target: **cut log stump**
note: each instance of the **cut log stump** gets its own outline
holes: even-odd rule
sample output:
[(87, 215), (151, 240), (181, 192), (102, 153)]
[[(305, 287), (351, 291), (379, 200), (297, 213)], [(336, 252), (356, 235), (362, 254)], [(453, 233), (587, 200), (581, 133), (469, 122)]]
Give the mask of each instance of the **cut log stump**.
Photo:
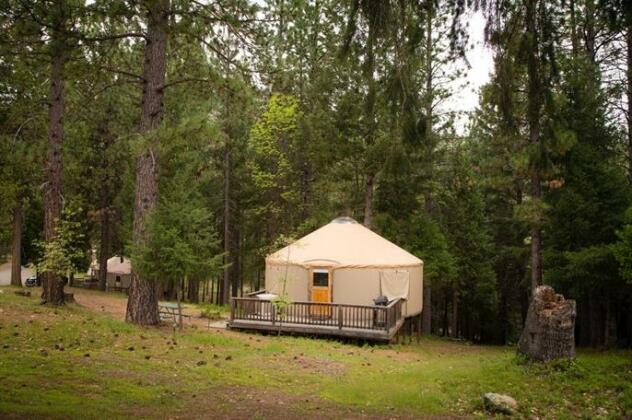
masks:
[(549, 286), (538, 286), (529, 307), (524, 328), (518, 344), (518, 352), (533, 360), (545, 361), (563, 358), (573, 358), (575, 354), (575, 348), (574, 333), (576, 313), (576, 304), (574, 300), (566, 300), (561, 294), (556, 294), (553, 288)]

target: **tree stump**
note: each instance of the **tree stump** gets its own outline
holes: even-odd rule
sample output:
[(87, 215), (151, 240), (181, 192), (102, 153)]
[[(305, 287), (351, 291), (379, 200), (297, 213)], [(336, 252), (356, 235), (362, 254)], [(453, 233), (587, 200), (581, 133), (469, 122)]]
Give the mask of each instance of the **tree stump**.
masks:
[(565, 300), (563, 296), (555, 293), (554, 289), (549, 286), (538, 286), (529, 307), (524, 328), (518, 344), (518, 352), (538, 361), (545, 361), (562, 358), (573, 358), (575, 354), (574, 332), (576, 313), (576, 304), (574, 300)]

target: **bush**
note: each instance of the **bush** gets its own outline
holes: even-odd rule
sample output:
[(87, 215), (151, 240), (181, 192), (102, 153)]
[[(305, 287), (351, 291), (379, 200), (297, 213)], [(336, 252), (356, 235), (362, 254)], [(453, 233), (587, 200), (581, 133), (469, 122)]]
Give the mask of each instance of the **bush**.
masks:
[(204, 304), (201, 309), (201, 317), (212, 320), (218, 320), (222, 318), (221, 314), (227, 309), (223, 306), (212, 304)]

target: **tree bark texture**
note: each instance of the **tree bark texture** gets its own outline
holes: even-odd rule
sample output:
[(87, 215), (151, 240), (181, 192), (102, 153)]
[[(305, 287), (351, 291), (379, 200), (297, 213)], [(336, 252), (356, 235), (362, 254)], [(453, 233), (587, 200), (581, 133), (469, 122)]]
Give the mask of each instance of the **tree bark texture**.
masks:
[(627, 119), (628, 163), (628, 174), (630, 183), (632, 183), (632, 27), (627, 29), (626, 37), (627, 57)]
[(199, 289), (200, 281), (197, 279), (189, 279), (188, 282), (187, 296), (187, 300), (190, 302), (198, 303), (199, 301)]
[(102, 206), (101, 212), (100, 235), (100, 244), (98, 256), (98, 263), (99, 267), (98, 276), (98, 286), (100, 290), (104, 291), (106, 290), (107, 270), (107, 262), (110, 252), (110, 233), (109, 210), (107, 206)]
[[(375, 65), (374, 48), (374, 44), (379, 28), (375, 27), (376, 23), (372, 21), (369, 22), (367, 45), (366, 50), (366, 58), (363, 71), (365, 79), (367, 82), (367, 91), (365, 107), (366, 123), (366, 148), (369, 149), (373, 146), (376, 126), (375, 121), (375, 112), (376, 82), (374, 76)], [(373, 214), (373, 206), (374, 184), (376, 173), (375, 169), (373, 168), (374, 162), (367, 162), (365, 189), (364, 222), (364, 226), (370, 229), (372, 228)]]
[[(540, 80), (538, 44), (539, 40), (536, 23), (536, 16), (537, 0), (526, 0), (526, 34), (527, 40), (526, 44), (527, 52), (528, 96), (527, 113), (529, 142), (534, 149), (538, 149), (540, 145), (540, 117), (542, 101), (542, 81)], [(538, 213), (538, 219), (531, 228), (531, 290), (533, 294), (538, 286), (542, 283), (541, 249), (541, 231)], [(531, 162), (530, 163), (531, 173), (531, 197), (537, 203), (541, 198), (541, 182), (539, 170), (539, 162)]]
[(452, 294), (452, 310), (451, 321), (450, 338), (458, 338), (458, 292), (455, 287)]
[(569, 6), (570, 8), (570, 17), (571, 35), (572, 55), (575, 59), (578, 54), (578, 45), (577, 30), (576, 17), (575, 0), (570, 0)]
[(432, 188), (432, 179), (434, 175), (434, 151), (433, 128), (433, 89), (434, 85), (433, 72), (433, 25), (433, 1), (427, 1), (425, 36), (425, 58), (426, 62), (425, 75), (425, 117), (426, 123), (424, 136), (428, 146), (427, 148), (426, 165), (428, 172), (428, 190), (425, 199), (425, 211), (427, 215), (432, 216), (435, 212), (435, 205)]
[(229, 147), (227, 145), (224, 155), (224, 254), (225, 252), (224, 262), (225, 266), (223, 276), (223, 281), (221, 291), (221, 304), (228, 304), (230, 300), (231, 282), (232, 255), (231, 250), (231, 207), (230, 203), (231, 193), (231, 186), (230, 179), (231, 175), (230, 166), (231, 165), (230, 160), (231, 156)]
[(431, 334), (432, 304), (432, 296), (431, 287), (427, 286), (423, 288), (423, 300), (422, 323), (422, 330), (424, 334)]
[(373, 172), (369, 172), (366, 177), (366, 181), (365, 188), (366, 186), (365, 197), (364, 220), (364, 226), (370, 229), (372, 228), (373, 212), (373, 203), (374, 183), (375, 175)]
[(576, 304), (574, 300), (565, 300), (563, 296), (555, 293), (554, 289), (549, 286), (538, 286), (530, 303), (524, 328), (518, 343), (518, 352), (534, 360), (545, 361), (563, 358), (573, 358), (575, 354), (575, 340), (574, 336), (576, 312)]
[(22, 232), (23, 206), (21, 196), (18, 196), (16, 204), (13, 210), (13, 218), (12, 222), (13, 226), (12, 248), (11, 261), (11, 285), (20, 287), (22, 286), (21, 271)]
[[(140, 123), (139, 132), (146, 136), (159, 127), (163, 117), (163, 102), (166, 71), (166, 56), (169, 0), (155, 0), (147, 3), (147, 33), (144, 57), (143, 86)], [(137, 159), (136, 172), (136, 186), (134, 210), (133, 236), (135, 244), (139, 244), (147, 240), (146, 223), (147, 217), (157, 204), (159, 168), (156, 139), (147, 138), (147, 148)], [(132, 279), (127, 307), (126, 320), (132, 323), (144, 325), (157, 325), (160, 321), (158, 307), (158, 289), (154, 281), (142, 277), (132, 268)]]
[[(63, 29), (63, 16), (53, 31), (52, 48), (53, 52), (51, 64), (49, 101), (48, 120), (48, 138), (46, 172), (46, 182), (44, 190), (44, 239), (46, 243), (53, 241), (57, 234), (57, 228), (62, 212), (62, 185), (63, 157), (62, 152), (63, 134), (64, 98), (64, 71), (66, 59), (66, 55), (60, 33)], [(42, 278), (42, 301), (54, 305), (62, 305), (64, 301), (64, 285), (61, 278), (57, 273), (45, 272)]]

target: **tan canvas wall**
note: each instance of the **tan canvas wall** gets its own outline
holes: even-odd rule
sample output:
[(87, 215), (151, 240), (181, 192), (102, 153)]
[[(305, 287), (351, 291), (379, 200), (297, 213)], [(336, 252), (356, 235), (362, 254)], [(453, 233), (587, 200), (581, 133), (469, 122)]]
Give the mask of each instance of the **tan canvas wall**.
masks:
[[(381, 294), (380, 281), (380, 271), (409, 271), (409, 295), (403, 309), (406, 316), (413, 316), (421, 313), (423, 298), (423, 266), (392, 269), (364, 268), (342, 268), (333, 270), (332, 281), (332, 294), (334, 303), (365, 305), (372, 305), (374, 299)], [(287, 269), (288, 280), (286, 290), (291, 300), (296, 301), (310, 301), (309, 290), (309, 271), (301, 266), (289, 265)], [(266, 265), (266, 290), (272, 293), (281, 294), (283, 286), (283, 279), (286, 274), (286, 267), (278, 265)]]
[(392, 269), (383, 269), (382, 271), (390, 272), (399, 271), (408, 271), (409, 275), (409, 290), (408, 299), (404, 302), (403, 310), (406, 317), (414, 316), (420, 313), (422, 308), (423, 270), (422, 266), (411, 267)]
[[(333, 281), (333, 298), (335, 303), (339, 303), (365, 305), (372, 305), (374, 299), (381, 294), (380, 285), (380, 271), (395, 271), (395, 269), (358, 269), (349, 268), (334, 270)], [(419, 267), (401, 268), (396, 270), (400, 271), (405, 270), (409, 272), (409, 276), (410, 290), (408, 299), (404, 306), (404, 311), (407, 316), (413, 316), (421, 313), (423, 298), (422, 294), (423, 286), (423, 267)]]
[(417, 267), (412, 267), (408, 269), (410, 274), (410, 287), (409, 298), (406, 306), (406, 316), (413, 316), (418, 314), (422, 311), (423, 299), (423, 266), (419, 266)]
[(372, 305), (375, 298), (379, 296), (379, 270), (371, 269), (364, 269), (345, 268), (341, 269), (337, 269), (333, 271), (333, 297), (334, 303), (365, 305)]
[(275, 265), (266, 265), (266, 278), (265, 282), (267, 291), (278, 295), (282, 294), (283, 288), (283, 280), (286, 274), (286, 268), (287, 266), (287, 276), (286, 291), (290, 299), (294, 301), (309, 301), (308, 290), (308, 270), (302, 267), (293, 265), (285, 266)]

